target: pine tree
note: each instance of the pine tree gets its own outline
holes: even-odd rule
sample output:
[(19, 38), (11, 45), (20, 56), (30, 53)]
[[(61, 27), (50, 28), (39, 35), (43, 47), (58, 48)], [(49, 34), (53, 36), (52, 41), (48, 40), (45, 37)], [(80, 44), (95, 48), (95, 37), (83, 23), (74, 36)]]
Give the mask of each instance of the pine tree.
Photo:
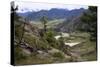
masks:
[(86, 30), (84, 30), (90, 33), (91, 34), (91, 38), (90, 39), (95, 41), (97, 38), (96, 39), (97, 35), (97, 7), (95, 6), (89, 6), (88, 11), (84, 13), (82, 17), (81, 18), (82, 22), (88, 25), (90, 27)]

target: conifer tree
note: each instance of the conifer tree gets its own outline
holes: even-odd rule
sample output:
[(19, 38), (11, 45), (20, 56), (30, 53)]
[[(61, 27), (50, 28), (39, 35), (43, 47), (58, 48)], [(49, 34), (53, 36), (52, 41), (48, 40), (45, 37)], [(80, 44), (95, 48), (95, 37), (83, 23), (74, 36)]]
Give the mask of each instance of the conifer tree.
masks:
[(95, 6), (89, 6), (88, 11), (84, 13), (82, 17), (81, 18), (82, 22), (88, 25), (90, 27), (88, 28), (87, 29), (87, 33), (88, 31), (91, 35), (91, 38), (90, 39), (95, 41), (97, 36), (97, 7)]

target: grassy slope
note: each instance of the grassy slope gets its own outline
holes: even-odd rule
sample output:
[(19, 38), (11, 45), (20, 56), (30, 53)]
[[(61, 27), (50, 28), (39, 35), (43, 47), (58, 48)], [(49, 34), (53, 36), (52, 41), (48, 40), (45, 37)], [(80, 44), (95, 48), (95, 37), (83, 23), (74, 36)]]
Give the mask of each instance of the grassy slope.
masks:
[[(98, 55), (96, 54), (96, 42), (95, 41), (90, 41), (90, 39), (89, 39), (89, 34), (86, 34), (86, 33), (80, 33), (80, 34), (78, 34), (79, 36), (75, 36), (76, 37), (74, 41), (82, 41), (82, 40), (85, 41), (82, 43), (73, 47), (72, 47), (72, 51), (75, 51), (79, 53), (83, 59), (87, 61), (93, 61), (97, 59), (97, 56), (96, 55)], [(80, 38), (80, 40), (78, 38)], [(82, 38), (81, 37), (82, 36)], [(83, 37), (84, 37), (84, 38)], [(83, 39), (82, 38), (83, 38)]]
[[(65, 57), (64, 59), (62, 53), (55, 53), (51, 55), (48, 56), (50, 57), (46, 57), (42, 58), (38, 57), (39, 55), (40, 54), (34, 55), (34, 53), (30, 55), (28, 55), (24, 52), (23, 51), (24, 49), (20, 47), (16, 47), (15, 45), (15, 64), (17, 65), (30, 64), (39, 64), (50, 63), (54, 63), (58, 61), (63, 62), (65, 61)], [(30, 27), (27, 27), (27, 24), (26, 26), (28, 30), (28, 31), (29, 32), (25, 31), (23, 38), (24, 39), (27, 44), (28, 42), (28, 46), (29, 45), (32, 47), (37, 46), (38, 49), (42, 49), (40, 48), (45, 49), (46, 49), (50, 47), (50, 44), (47, 43), (43, 41), (40, 37), (33, 34), (32, 33)], [(15, 28), (18, 30), (16, 31), (18, 35), (22, 35), (21, 34), (22, 31), (19, 32), (20, 29), (21, 31), (21, 27), (19, 28)], [(43, 55), (41, 55), (39, 56), (43, 57)], [(19, 37), (20, 39), (20, 36)]]
[[(73, 47), (72, 47), (71, 51), (75, 52), (79, 52), (78, 53), (81, 57), (81, 58), (89, 61), (92, 60), (96, 60), (97, 56), (96, 58), (96, 51), (95, 46), (96, 48), (96, 43), (89, 40), (89, 35), (90, 34), (81, 32), (79, 33), (71, 33), (71, 37), (67, 38), (65, 38), (65, 41), (69, 41), (70, 39), (70, 42), (85, 41), (85, 42)], [(23, 51), (20, 49), (18, 48), (16, 49), (17, 53), (20, 53), (18, 58), (20, 58), (20, 61), (19, 59), (17, 60), (16, 60), (15, 64), (19, 65), (28, 64), (40, 64), (49, 63), (64, 62), (69, 62), (70, 61), (68, 57), (68, 59), (63, 58), (63, 60), (62, 57), (63, 57), (62, 54), (56, 53), (52, 54), (54, 55), (49, 55), (49, 57), (40, 58), (38, 55), (40, 54), (34, 55), (32, 54), (28, 56), (24, 54), (23, 56)], [(44, 42), (41, 40), (38, 39), (40, 38), (35, 35), (30, 34), (26, 34), (25, 33), (24, 38), (28, 43), (30, 46), (34, 46), (35, 45), (39, 48), (45, 48), (50, 47), (48, 43)], [(49, 28), (58, 24), (62, 22), (64, 20), (54, 20), (56, 21), (51, 21), (46, 25), (50, 25), (47, 27)], [(42, 28), (42, 26), (40, 22), (38, 23), (34, 22), (36, 23), (31, 23), (33, 24), (40, 28)], [(42, 56), (44, 55), (39, 55)]]

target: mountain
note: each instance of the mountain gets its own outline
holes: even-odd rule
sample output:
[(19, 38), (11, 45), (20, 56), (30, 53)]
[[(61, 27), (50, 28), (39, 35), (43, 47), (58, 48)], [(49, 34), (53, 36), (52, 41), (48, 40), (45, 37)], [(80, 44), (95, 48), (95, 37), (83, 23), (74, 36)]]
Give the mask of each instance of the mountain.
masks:
[(18, 13), (19, 16), (26, 17), (33, 12), (26, 12), (24, 13)]
[(42, 10), (35, 12), (30, 12), (22, 13), (18, 13), (19, 15), (25, 17), (29, 20), (31, 21), (34, 20), (34, 21), (38, 20), (43, 16), (49, 17), (48, 18), (48, 20), (61, 19), (65, 19), (63, 18), (68, 19), (69, 19), (77, 16), (81, 14), (85, 11), (86, 11), (86, 9), (82, 9), (84, 8), (70, 10), (64, 9), (53, 8), (50, 10)]
[(89, 26), (82, 22), (80, 18), (82, 15), (80, 15), (70, 20), (66, 20), (62, 23), (59, 24), (55, 26), (55, 30), (59, 32), (68, 32), (68, 33), (77, 31), (78, 30), (82, 29), (87, 30), (85, 29), (90, 27)]

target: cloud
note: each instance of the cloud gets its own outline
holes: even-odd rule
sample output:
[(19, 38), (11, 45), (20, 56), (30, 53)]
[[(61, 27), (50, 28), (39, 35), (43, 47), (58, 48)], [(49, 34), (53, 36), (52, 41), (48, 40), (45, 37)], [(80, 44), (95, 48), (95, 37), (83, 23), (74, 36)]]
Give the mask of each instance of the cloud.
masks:
[(87, 9), (88, 7), (89, 6), (81, 5), (72, 5), (58, 4), (51, 4), (45, 3), (41, 3), (27, 2), (14, 2), (16, 3), (14, 4), (19, 6), (19, 8), (18, 12), (22, 12), (33, 11), (46, 10), (50, 10), (52, 8), (58, 8), (71, 10), (74, 9), (78, 9), (82, 8)]

